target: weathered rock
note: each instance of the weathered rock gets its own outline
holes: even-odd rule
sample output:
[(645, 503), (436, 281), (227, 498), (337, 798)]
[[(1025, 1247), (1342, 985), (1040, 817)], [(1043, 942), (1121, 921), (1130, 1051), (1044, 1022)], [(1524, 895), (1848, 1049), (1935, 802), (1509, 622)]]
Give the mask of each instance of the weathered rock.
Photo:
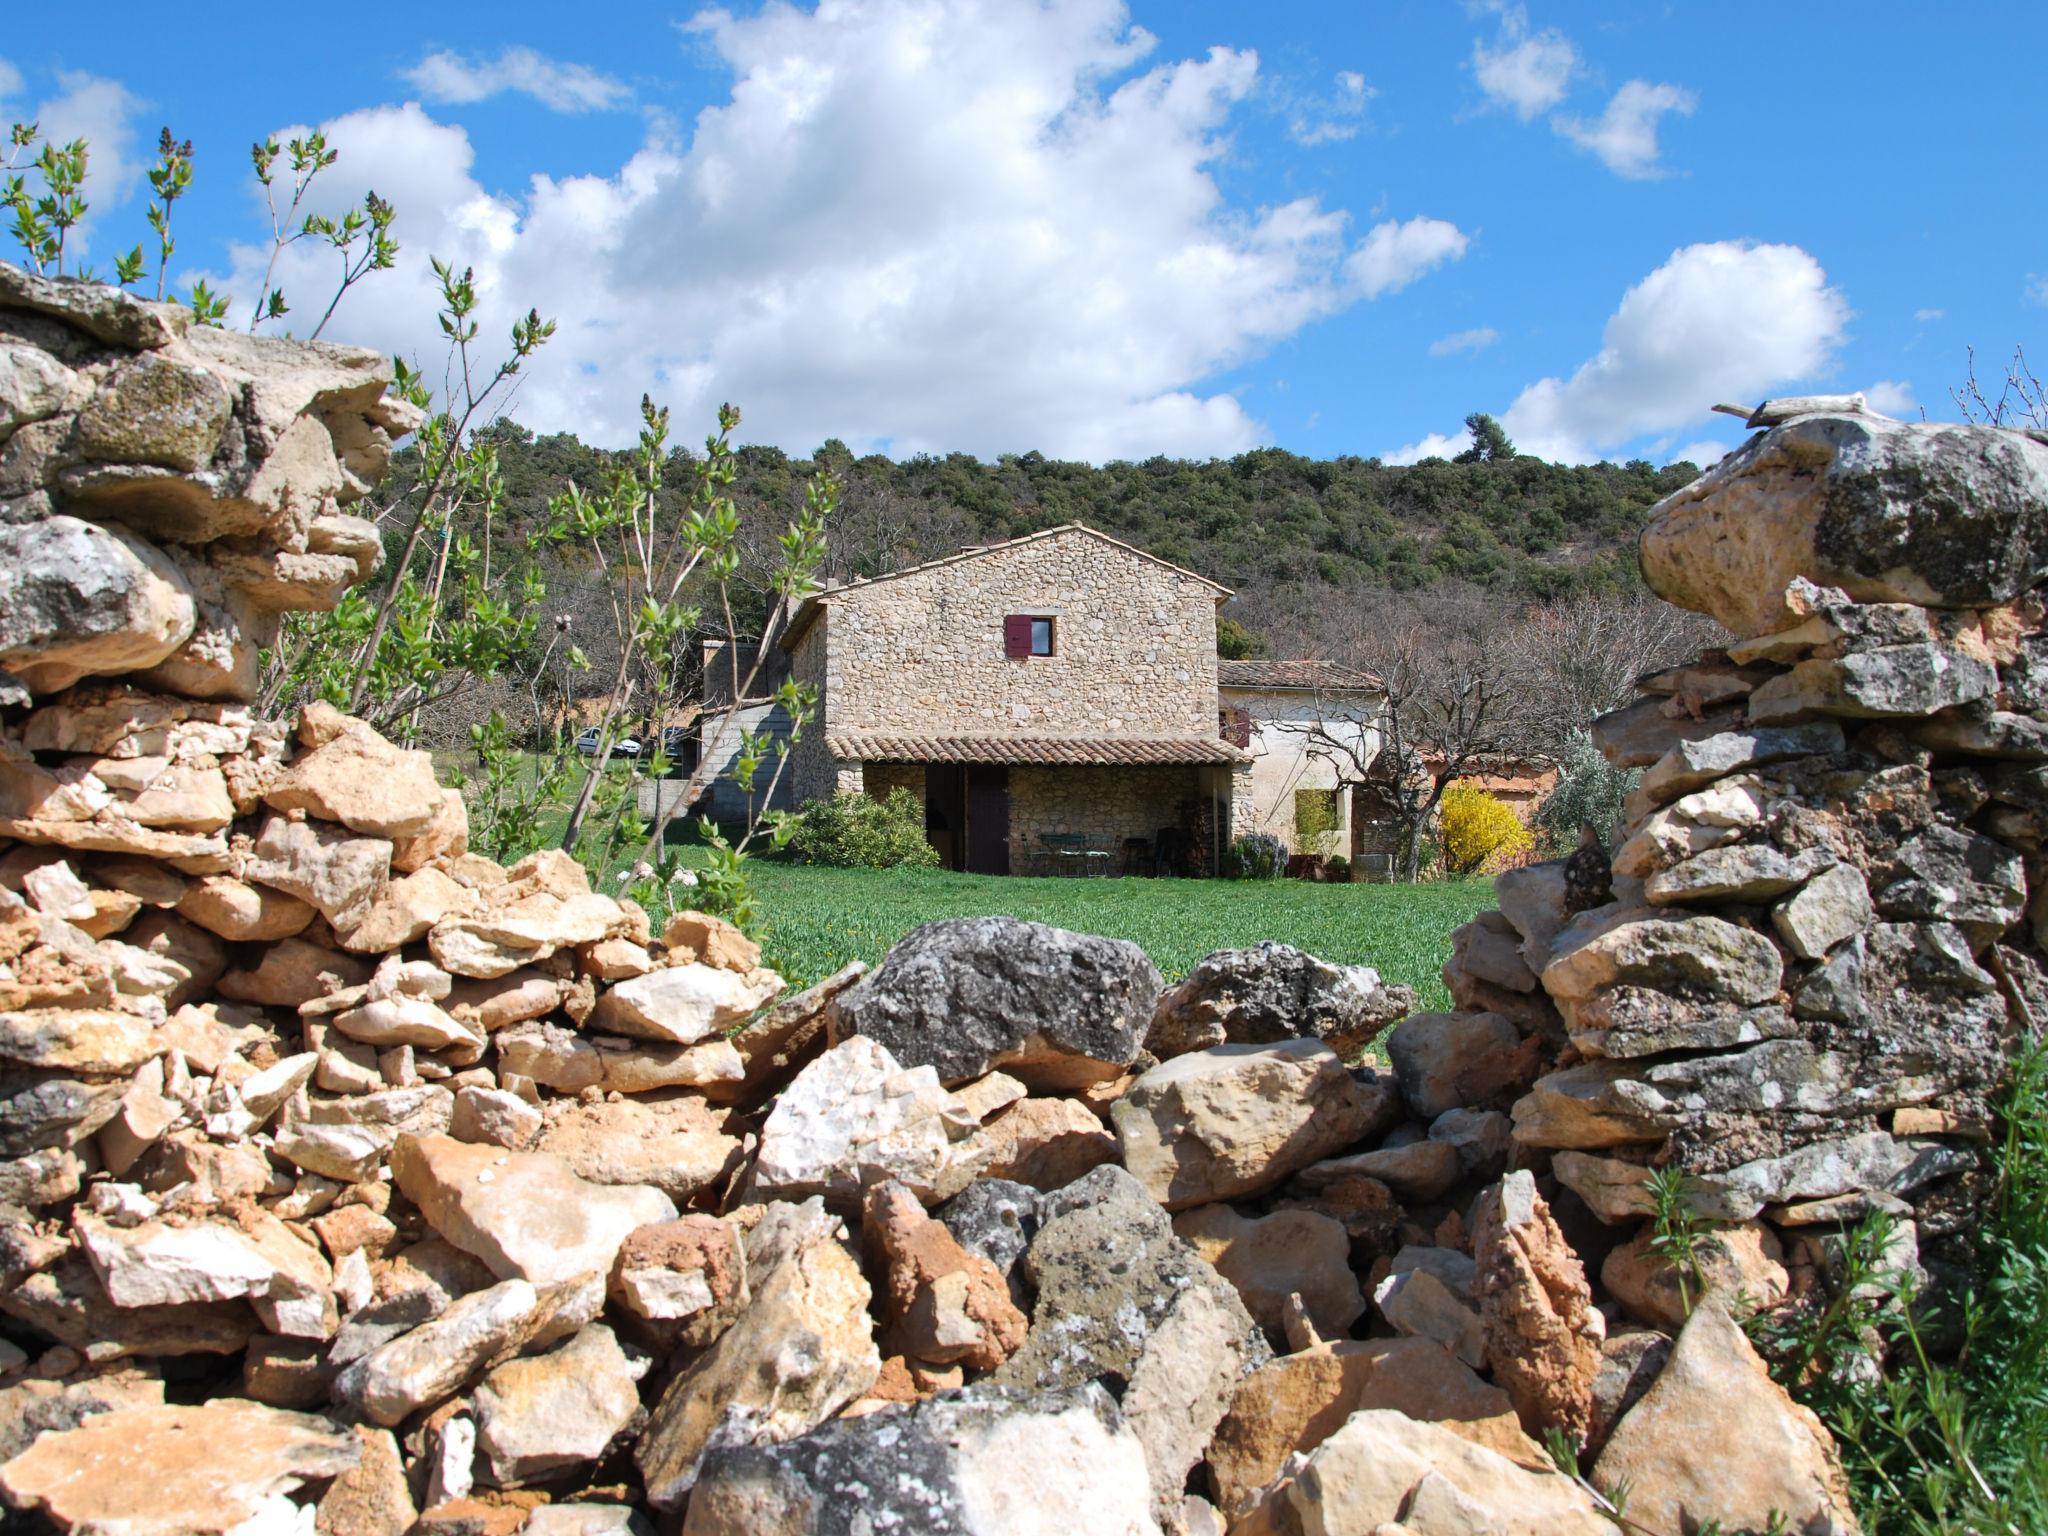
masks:
[(1646, 1225), (1634, 1238), (1609, 1252), (1600, 1272), (1604, 1288), (1634, 1319), (1674, 1334), (1705, 1296), (1742, 1315), (1772, 1308), (1785, 1299), (1790, 1286), (1781, 1247), (1771, 1228), (1754, 1221), (1741, 1224), (1709, 1227), (1699, 1232), (1696, 1243), (1697, 1272), (1682, 1276), (1674, 1262), (1654, 1251), (1654, 1230)]
[(1044, 1221), (1027, 1251), (1023, 1265), (1037, 1295), (1030, 1334), (995, 1378), (1003, 1384), (1034, 1389), (1071, 1389), (1098, 1378), (1116, 1388), (1124, 1414), (1145, 1450), (1154, 1493), (1161, 1506), (1177, 1502), (1189, 1469), (1199, 1458), (1241, 1375), (1265, 1360), (1268, 1352), (1257, 1327), (1230, 1285), (1174, 1236), (1166, 1215), (1137, 1181), (1121, 1169), (1105, 1166), (1044, 1200)]
[(467, 1048), (471, 1061), (486, 1043), (482, 1031), (458, 1020), (425, 997), (398, 995), (369, 1000), (331, 1015), (332, 1027), (348, 1037), (378, 1047), (410, 1045), (429, 1050)]
[(293, 1337), (326, 1338), (336, 1327), (330, 1267), (314, 1247), (266, 1211), (246, 1207), (230, 1216), (183, 1223), (158, 1218), (119, 1228), (81, 1211), (73, 1218), (80, 1242), (111, 1301), (123, 1308), (162, 1307), (247, 1297), (271, 1331)]
[(1480, 1197), (1474, 1227), (1475, 1292), (1497, 1383), (1511, 1396), (1524, 1427), (1535, 1437), (1554, 1427), (1583, 1442), (1591, 1423), (1592, 1385), (1600, 1365), (1599, 1343), (1605, 1332), (1580, 1263), (1526, 1171), (1511, 1174)]
[(428, 1317), (349, 1363), (336, 1380), (335, 1398), (375, 1424), (393, 1427), (420, 1409), (434, 1407), (455, 1394), (490, 1361), (518, 1344), (528, 1333), (542, 1302), (534, 1287), (523, 1280), (514, 1279), (443, 1302), (435, 1316), (428, 1296)]
[(1871, 896), (1878, 913), (1889, 919), (1921, 919), (1952, 924), (1968, 935), (1973, 952), (1980, 952), (2018, 922), (2026, 909), (2027, 887), (2022, 857), (1992, 839), (1938, 823), (1899, 845), (1871, 875)]
[(1849, 1533), (1859, 1529), (1829, 1434), (1812, 1412), (1793, 1402), (1776, 1383), (1725, 1308), (1711, 1300), (1694, 1311), (1652, 1387), (1619, 1422), (1594, 1468), (1594, 1482), (1605, 1487), (1627, 1480), (1631, 1517), (1657, 1530), (1717, 1519), (1728, 1529), (1763, 1529), (1777, 1516), (1792, 1530)]
[(783, 996), (729, 1038), (744, 1064), (743, 1082), (730, 1092), (749, 1096), (763, 1094), (785, 1082), (826, 1047), (828, 1014), (835, 1000), (866, 973), (865, 964), (856, 960), (810, 988)]
[(223, 974), (217, 986), (222, 996), (244, 1003), (296, 1009), (305, 1003), (368, 983), (373, 969), (371, 962), (299, 939), (289, 938), (270, 945), (253, 968), (231, 969)]
[(1013, 1300), (1023, 1304), (1030, 1299), (1020, 1262), (1042, 1223), (1043, 1196), (1033, 1187), (989, 1176), (980, 1177), (934, 1212), (963, 1247), (989, 1260), (1008, 1282)]
[(1526, 1536), (1609, 1536), (1614, 1526), (1575, 1481), (1554, 1473), (1535, 1472), (1460, 1436), (1448, 1426), (1416, 1420), (1396, 1411), (1373, 1409), (1357, 1413), (1318, 1446), (1305, 1467), (1273, 1495), (1279, 1529), (1314, 1531), (1327, 1536), (1385, 1536), (1391, 1532), (1413, 1532), (1420, 1536), (1472, 1536), (1511, 1531)]
[(1250, 1510), (1295, 1454), (1308, 1455), (1345, 1424), (1355, 1411), (1392, 1410), (1415, 1420), (1433, 1422), (1472, 1442), (1532, 1468), (1544, 1465), (1543, 1451), (1521, 1431), (1507, 1394), (1486, 1383), (1432, 1340), (1406, 1338), (1339, 1343), (1280, 1357), (1245, 1377), (1237, 1386), (1229, 1411), (1218, 1427), (1205, 1458), (1218, 1508), (1228, 1517), (1238, 1518)]
[(1488, 1361), (1485, 1326), (1470, 1294), (1471, 1272), (1440, 1266), (1399, 1267), (1401, 1259), (1415, 1257), (1414, 1251), (1405, 1249), (1397, 1258), (1397, 1267), (1374, 1287), (1374, 1302), (1384, 1319), (1397, 1333), (1436, 1342), (1472, 1369), (1484, 1368)]
[(804, 1069), (782, 1095), (763, 1126), (751, 1186), (761, 1197), (823, 1196), (851, 1207), (868, 1178), (867, 1170), (900, 1180), (928, 1202), (955, 1193), (966, 1177), (954, 1173), (953, 1141), (973, 1128), (930, 1064), (903, 1069), (884, 1046), (868, 1036), (854, 1036), (837, 1045)]
[(760, 969), (761, 949), (730, 921), (705, 912), (685, 910), (673, 914), (663, 929), (662, 940), (672, 965), (696, 963), (744, 975)]
[(1834, 864), (1772, 908), (1773, 927), (1794, 957), (1804, 960), (1822, 960), (1835, 945), (1870, 926), (1876, 917), (1864, 874), (1852, 864)]
[(540, 1136), (538, 1150), (561, 1158), (578, 1177), (600, 1185), (650, 1185), (680, 1204), (728, 1175), (739, 1155), (739, 1140), (721, 1130), (719, 1116), (698, 1098), (685, 1096), (662, 1099), (631, 1099), (557, 1106)]
[(1981, 426), (1893, 422), (1867, 415), (1815, 415), (1779, 426), (1751, 440), (1652, 509), (1640, 540), (1644, 577), (1654, 591), (1684, 607), (1711, 614), (1741, 637), (1770, 633), (1803, 617), (1782, 596), (1795, 577), (1838, 588), (1857, 601), (1918, 603), (1933, 607), (1988, 607), (2032, 588), (2048, 571), (2038, 509), (2048, 500), (2048, 449), (2019, 433)]
[(262, 796), (266, 804), (277, 811), (301, 811), (325, 821), (336, 822), (357, 833), (384, 838), (410, 837), (425, 833), (442, 813), (443, 797), (429, 753), (398, 748), (366, 725), (317, 702), (306, 707), (305, 716), (325, 715), (311, 730), (302, 722), (300, 739), (319, 743), (297, 758)]
[(0, 528), (0, 668), (13, 673), (35, 694), (55, 693), (86, 676), (139, 670), (166, 659), (191, 634), (197, 616), (190, 586), (169, 559), (151, 545), (122, 530), (104, 527), (67, 516), (55, 516)]
[(1592, 1387), (1592, 1420), (1585, 1444), (1587, 1454), (1597, 1455), (1622, 1417), (1646, 1394), (1669, 1357), (1672, 1341), (1667, 1335), (1650, 1329), (1632, 1328), (1612, 1334), (1601, 1343), (1601, 1363)]
[(457, 1093), (449, 1133), (456, 1140), (520, 1151), (529, 1148), (542, 1129), (541, 1111), (514, 1093), (468, 1085)]
[(398, 1188), (417, 1206), (435, 1231), (459, 1248), (483, 1260), (498, 1277), (547, 1284), (589, 1274), (608, 1273), (621, 1243), (635, 1227), (672, 1219), (677, 1213), (668, 1196), (649, 1186), (603, 1186), (580, 1180), (562, 1159), (546, 1153), (513, 1153), (458, 1142), (445, 1136), (417, 1136), (401, 1135), (392, 1151), (391, 1166)]
[(1068, 1098), (1027, 1098), (1011, 1104), (988, 1121), (962, 1149), (962, 1160), (978, 1170), (977, 1176), (1011, 1180), (1043, 1190), (1060, 1189), (1098, 1166), (1118, 1159), (1118, 1143), (1090, 1110)]
[(440, 871), (430, 867), (393, 879), (379, 888), (357, 920), (337, 935), (344, 947), (359, 953), (389, 954), (424, 937), (441, 921), (473, 911), (477, 900), (475, 894)]
[(1413, 1113), (1428, 1120), (1459, 1107), (1488, 1108), (1508, 1106), (1531, 1083), (1542, 1059), (1540, 1040), (1522, 1035), (1510, 1022), (1493, 1013), (1422, 1013), (1404, 1020), (1387, 1038), (1387, 1052), (1404, 1101)]
[(892, 1351), (926, 1363), (958, 1363), (977, 1371), (992, 1371), (1013, 1353), (1025, 1338), (1029, 1320), (1011, 1301), (1004, 1274), (990, 1260), (961, 1247), (942, 1223), (926, 1215), (917, 1197), (901, 1184), (886, 1180), (868, 1186), (863, 1203), (863, 1244), (880, 1273), (884, 1339)]
[(836, 999), (834, 1033), (871, 1037), (906, 1067), (932, 1066), (945, 1084), (964, 1082), (999, 1068), (1039, 1090), (1061, 1090), (1115, 1078), (1135, 1059), (1161, 986), (1157, 970), (1138, 945), (1001, 917), (945, 919), (919, 927), (895, 945), (877, 970)]
[(1326, 1338), (1342, 1338), (1365, 1309), (1364, 1298), (1349, 1265), (1349, 1238), (1342, 1224), (1329, 1217), (1301, 1209), (1282, 1210), (1263, 1217), (1244, 1217), (1226, 1205), (1211, 1205), (1183, 1212), (1173, 1219), (1173, 1231), (1234, 1286), (1247, 1309), (1276, 1345), (1284, 1340), (1283, 1314), (1291, 1295), (1298, 1295), (1316, 1332)]
[(312, 905), (339, 930), (346, 931), (366, 912), (372, 897), (388, 876), (391, 844), (383, 839), (350, 835), (346, 831), (273, 813), (265, 821), (241, 873), (249, 881), (274, 888)]
[(1406, 1201), (1425, 1202), (1439, 1198), (1458, 1180), (1464, 1168), (1457, 1147), (1445, 1141), (1422, 1138), (1319, 1162), (1299, 1172), (1294, 1186), (1314, 1193), (1359, 1178), (1378, 1181)]
[(675, 1508), (696, 1483), (705, 1453), (715, 1439), (720, 1450), (791, 1439), (818, 1425), (872, 1386), (881, 1368), (866, 1307), (871, 1293), (858, 1264), (839, 1241), (840, 1224), (815, 1197), (799, 1205), (772, 1203), (747, 1238), (747, 1269), (753, 1299), (730, 1328), (675, 1376), (663, 1393), (634, 1452), (649, 1501), (660, 1509)]
[(1854, 718), (1900, 718), (1919, 717), (1993, 697), (1998, 689), (1998, 671), (1987, 659), (1947, 644), (1921, 643), (1881, 647), (1840, 656), (1815, 656), (1759, 686), (1747, 702), (1750, 721), (1765, 724), (1805, 719), (1817, 714)]
[(476, 1448), (488, 1480), (498, 1487), (511, 1487), (597, 1460), (640, 1411), (636, 1374), (609, 1328), (592, 1322), (561, 1347), (547, 1354), (507, 1362), (488, 1373), (475, 1390)]
[(44, 1435), (25, 1453), (0, 1467), (0, 1489), (16, 1508), (44, 1511), (62, 1529), (148, 1536), (209, 1536), (213, 1533), (296, 1528), (299, 1515), (289, 1495), (308, 1483), (336, 1478), (357, 1464), (362, 1452), (354, 1434), (321, 1417), (285, 1412), (226, 1397), (204, 1405), (133, 1407), (91, 1417), (74, 1429)]
[(312, 905), (277, 890), (251, 885), (229, 876), (209, 876), (193, 882), (177, 902), (176, 911), (186, 919), (231, 942), (269, 942), (300, 933), (317, 915)]
[(1269, 1043), (1296, 1038), (1318, 1038), (1348, 1060), (1364, 1049), (1383, 1029), (1413, 1006), (1412, 990), (1387, 986), (1370, 966), (1336, 966), (1288, 945), (1266, 940), (1251, 948), (1215, 952), (1203, 959), (1184, 980), (1160, 995), (1145, 1036), (1145, 1048), (1161, 1059), (1226, 1043)]
[(1595, 717), (1590, 728), (1591, 742), (1613, 766), (1623, 769), (1645, 768), (1655, 763), (1680, 742), (1700, 739), (1739, 726), (1744, 719), (1742, 709), (1726, 707), (1695, 715), (1675, 706), (1673, 699), (1653, 695)]
[(1098, 1386), (1090, 1382), (1068, 1391), (1028, 1392), (983, 1384), (914, 1406), (836, 1422), (782, 1444), (718, 1450), (708, 1456), (682, 1528), (686, 1536), (752, 1536), (771, 1531), (792, 1536), (833, 1536), (846, 1529), (852, 1511), (871, 1530), (913, 1530), (935, 1536), (1158, 1536), (1142, 1448), (1116, 1403)]
[(1824, 848), (1812, 848), (1790, 855), (1765, 844), (1737, 844), (1700, 852), (1650, 876), (1644, 886), (1644, 899), (1657, 906), (1721, 903), (1754, 904), (1774, 899), (1796, 889), (1836, 863), (1834, 853)]
[(1661, 805), (1701, 789), (1724, 777), (1792, 758), (1833, 754), (1844, 750), (1842, 726), (1830, 719), (1802, 725), (1748, 727), (1678, 744), (1645, 772), (1637, 791), (1650, 805)]
[(593, 1041), (542, 1021), (507, 1029), (494, 1037), (501, 1069), (563, 1093), (577, 1093), (593, 1087), (608, 1093), (640, 1094), (675, 1088), (711, 1088), (742, 1083), (745, 1065), (728, 1041), (714, 1040), (691, 1046), (660, 1045), (602, 1037)]
[(1501, 913), (1522, 937), (1524, 961), (1539, 977), (1549, 958), (1552, 941), (1571, 916), (1566, 907), (1565, 860), (1552, 860), (1506, 871), (1496, 878), (1495, 895)]
[(1319, 1041), (1303, 1039), (1268, 1045), (1227, 1045), (1177, 1057), (1149, 1070), (1113, 1108), (1112, 1117), (1127, 1166), (1158, 1202), (1173, 1210), (1257, 1192), (1364, 1136), (1372, 1124), (1374, 1105), (1334, 1052)]
[(1745, 833), (1762, 825), (1774, 798), (1771, 788), (1757, 775), (1738, 774), (1681, 797), (1642, 818), (1613, 854), (1612, 867), (1614, 874), (1643, 879), (1702, 852), (1741, 840)]
[(1559, 934), (1553, 959), (1543, 972), (1543, 985), (1571, 1019), (1573, 1006), (1590, 998), (1601, 989), (1621, 985), (1639, 985), (1743, 1004), (1761, 1003), (1776, 995), (1783, 977), (1783, 958), (1767, 937), (1716, 917), (1621, 909), (1585, 913)]
[(316, 1536), (405, 1536), (418, 1516), (395, 1439), (389, 1431), (360, 1425), (355, 1428), (362, 1459), (331, 1482), (315, 1509)]
[(86, 1256), (74, 1252), (0, 1292), (0, 1310), (100, 1362), (135, 1356), (171, 1357), (192, 1354), (228, 1355), (242, 1350), (261, 1327), (246, 1301), (189, 1302), (160, 1306), (117, 1306), (108, 1297)]
[(734, 1322), (750, 1301), (743, 1234), (732, 1224), (712, 1216), (694, 1214), (636, 1229), (622, 1244), (609, 1278), (608, 1293), (613, 1303), (638, 1319), (652, 1339), (670, 1347), (678, 1344), (701, 1348), (711, 1343)]
[(759, 968), (743, 973), (698, 963), (666, 967), (617, 983), (601, 996), (589, 1019), (590, 1029), (637, 1038), (690, 1045), (743, 1022), (782, 990), (783, 982), (774, 972)]

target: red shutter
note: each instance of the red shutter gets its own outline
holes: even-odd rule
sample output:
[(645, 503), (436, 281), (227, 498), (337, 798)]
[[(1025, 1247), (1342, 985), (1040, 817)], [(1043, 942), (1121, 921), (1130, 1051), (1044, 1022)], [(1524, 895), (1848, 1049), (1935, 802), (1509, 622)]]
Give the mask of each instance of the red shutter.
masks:
[(1246, 706), (1236, 706), (1231, 711), (1231, 721), (1225, 737), (1231, 744), (1241, 749), (1249, 749), (1251, 738), (1251, 711)]
[(1004, 618), (1004, 653), (1007, 658), (1027, 658), (1031, 655), (1032, 633), (1032, 616), (1012, 614)]

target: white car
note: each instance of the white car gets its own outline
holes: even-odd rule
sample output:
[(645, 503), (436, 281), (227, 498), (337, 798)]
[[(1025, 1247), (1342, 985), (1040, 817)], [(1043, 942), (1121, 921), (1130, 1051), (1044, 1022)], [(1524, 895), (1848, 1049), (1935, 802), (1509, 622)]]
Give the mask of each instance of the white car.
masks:
[[(637, 738), (630, 736), (619, 737), (611, 744), (610, 757), (638, 758), (643, 748)], [(579, 754), (585, 757), (595, 756), (599, 748), (601, 734), (599, 728), (591, 727), (583, 731), (576, 739), (576, 747)]]

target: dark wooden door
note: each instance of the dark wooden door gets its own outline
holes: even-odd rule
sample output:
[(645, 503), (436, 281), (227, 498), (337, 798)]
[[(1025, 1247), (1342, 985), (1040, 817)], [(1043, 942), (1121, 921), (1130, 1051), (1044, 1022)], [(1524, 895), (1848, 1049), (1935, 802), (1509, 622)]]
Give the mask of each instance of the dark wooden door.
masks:
[(969, 872), (1006, 875), (1010, 872), (1008, 775), (1006, 766), (975, 765), (967, 769), (966, 798), (966, 867)]

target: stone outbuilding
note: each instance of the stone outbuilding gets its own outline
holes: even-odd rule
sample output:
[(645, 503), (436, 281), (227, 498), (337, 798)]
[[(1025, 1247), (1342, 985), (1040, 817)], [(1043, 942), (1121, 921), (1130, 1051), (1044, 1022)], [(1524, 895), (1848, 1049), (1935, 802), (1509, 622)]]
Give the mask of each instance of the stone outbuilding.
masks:
[(1212, 871), (1230, 838), (1265, 827), (1282, 805), (1292, 827), (1294, 774), (1261, 772), (1240, 688), (1225, 698), (1215, 645), (1215, 610), (1232, 595), (1220, 584), (1084, 526), (1069, 524), (815, 593), (801, 601), (781, 635), (793, 678), (818, 690), (818, 715), (794, 746), (787, 778), (798, 802), (851, 790), (880, 797), (901, 786), (921, 799), (930, 840), (948, 868), (988, 873)]

